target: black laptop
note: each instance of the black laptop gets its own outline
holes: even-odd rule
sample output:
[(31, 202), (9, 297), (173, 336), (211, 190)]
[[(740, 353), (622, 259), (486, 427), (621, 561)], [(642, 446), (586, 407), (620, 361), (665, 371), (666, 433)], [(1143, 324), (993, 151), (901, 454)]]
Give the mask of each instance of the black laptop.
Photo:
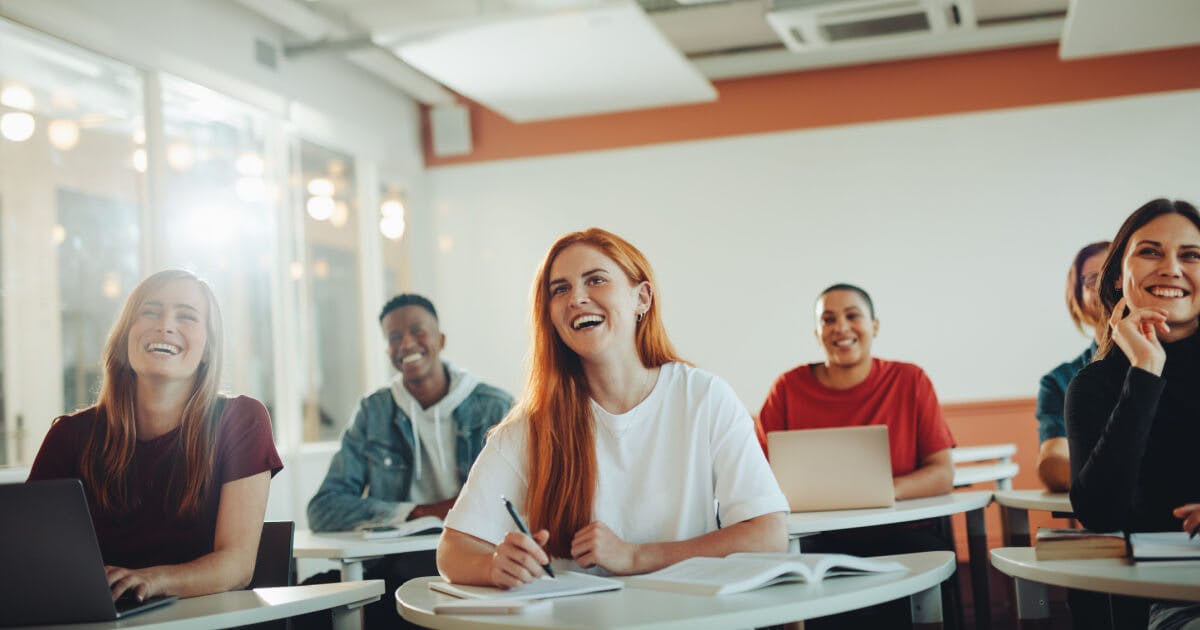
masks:
[(114, 604), (108, 584), (103, 562), (81, 482), (72, 479), (29, 482), (22, 484), (0, 484), (0, 626), (14, 626), (115, 620), (175, 601), (176, 597), (150, 598), (141, 602), (123, 598)]

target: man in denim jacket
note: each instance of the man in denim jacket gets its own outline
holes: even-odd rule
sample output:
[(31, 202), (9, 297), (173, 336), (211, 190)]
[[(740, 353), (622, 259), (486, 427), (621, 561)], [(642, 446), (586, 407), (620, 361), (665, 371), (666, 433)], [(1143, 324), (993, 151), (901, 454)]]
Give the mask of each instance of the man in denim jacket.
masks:
[[(365, 525), (397, 523), (428, 515), (445, 517), (484, 444), (487, 431), (506, 415), (514, 401), (507, 392), (479, 381), (476, 377), (439, 359), (446, 337), (440, 331), (435, 308), (429, 300), (419, 295), (403, 294), (392, 298), (381, 310), (380, 323), (387, 342), (389, 358), (400, 373), (390, 384), (363, 398), (322, 483), (306, 509), (310, 527), (316, 531), (346, 531)], [(387, 579), (392, 590), (408, 577), (437, 574), (432, 550), (390, 557), (366, 567), (366, 577)], [(384, 609), (390, 609), (389, 623), (399, 619), (393, 606), (383, 597)]]

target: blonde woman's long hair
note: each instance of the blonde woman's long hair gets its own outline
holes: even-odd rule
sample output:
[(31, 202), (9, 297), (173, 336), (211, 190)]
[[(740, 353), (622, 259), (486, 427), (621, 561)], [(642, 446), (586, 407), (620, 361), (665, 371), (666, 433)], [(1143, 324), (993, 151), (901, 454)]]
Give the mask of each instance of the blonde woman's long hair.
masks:
[(83, 480), (95, 505), (106, 511), (123, 511), (137, 508), (137, 500), (129, 491), (129, 470), (136, 446), (136, 402), (137, 378), (130, 364), (128, 350), (130, 331), (148, 295), (175, 281), (186, 280), (199, 286), (207, 304), (206, 326), (207, 344), (195, 375), (192, 389), (183, 409), (179, 440), (176, 446), (181, 462), (171, 468), (164, 499), (179, 518), (196, 517), (207, 493), (211, 491), (215, 436), (219, 418), (215, 416), (218, 394), (223, 334), (219, 309), (214, 295), (208, 284), (190, 272), (172, 269), (158, 272), (145, 279), (132, 291), (110, 333), (102, 355), (103, 379), (95, 410), (95, 422), (82, 457), (81, 467)]

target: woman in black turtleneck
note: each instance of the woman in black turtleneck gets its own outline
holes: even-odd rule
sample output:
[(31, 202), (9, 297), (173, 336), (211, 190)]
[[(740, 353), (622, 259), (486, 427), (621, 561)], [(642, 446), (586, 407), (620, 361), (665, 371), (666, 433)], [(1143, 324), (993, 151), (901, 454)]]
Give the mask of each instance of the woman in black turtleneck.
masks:
[[(1196, 469), (1196, 450), (1200, 443), (1200, 270), (1200, 214), (1190, 203), (1157, 199), (1139, 208), (1122, 224), (1101, 270), (1101, 298), (1109, 326), (1099, 329), (1097, 359), (1078, 374), (1068, 389), (1065, 409), (1072, 471), (1071, 498), (1073, 509), (1084, 526), (1094, 530), (1169, 531), (1183, 529), (1193, 534), (1200, 529), (1200, 477)], [(1200, 618), (1200, 606), (1157, 604), (1151, 609), (1151, 626), (1172, 627), (1182, 616)]]

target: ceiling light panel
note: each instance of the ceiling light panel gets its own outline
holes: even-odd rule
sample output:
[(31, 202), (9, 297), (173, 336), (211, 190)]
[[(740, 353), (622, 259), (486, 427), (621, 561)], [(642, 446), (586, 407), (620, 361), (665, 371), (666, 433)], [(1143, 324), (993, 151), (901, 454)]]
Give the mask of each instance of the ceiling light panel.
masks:
[(404, 60), (437, 81), (516, 122), (524, 122), (716, 100), (716, 89), (667, 41), (641, 9), (633, 2), (619, 2), (588, 8), (506, 19), (456, 30), (420, 41), (398, 45), (393, 50)]
[(1200, 44), (1200, 0), (1156, 0), (1152, 2), (1130, 2), (1126, 0), (1074, 0), (1069, 7), (1060, 49), (1060, 58), (1069, 59)]

